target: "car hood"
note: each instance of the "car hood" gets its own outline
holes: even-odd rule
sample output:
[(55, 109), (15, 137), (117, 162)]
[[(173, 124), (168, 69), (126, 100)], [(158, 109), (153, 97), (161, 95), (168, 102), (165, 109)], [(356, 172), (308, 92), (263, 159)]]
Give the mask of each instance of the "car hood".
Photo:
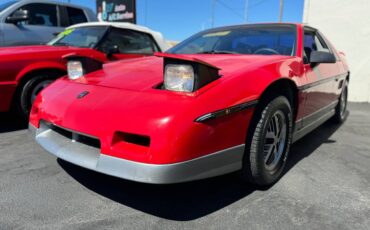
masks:
[[(106, 64), (102, 70), (86, 75), (86, 76), (75, 81), (77, 83), (94, 85), (121, 89), (139, 91), (150, 89), (159, 85), (163, 82), (163, 58), (161, 57), (152, 56), (143, 58), (120, 61)], [(244, 74), (250, 70), (263, 66), (281, 62), (290, 59), (294, 59), (294, 57), (275, 55), (265, 56), (267, 55), (233, 55), (225, 54), (216, 55), (213, 54), (209, 55), (182, 55), (178, 57), (194, 58), (210, 64), (219, 68), (223, 80), (240, 74)]]

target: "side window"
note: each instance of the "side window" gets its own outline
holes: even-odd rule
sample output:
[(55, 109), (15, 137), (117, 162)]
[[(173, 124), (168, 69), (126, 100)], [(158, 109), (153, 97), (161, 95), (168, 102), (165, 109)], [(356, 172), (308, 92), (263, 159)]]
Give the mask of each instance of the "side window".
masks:
[(152, 38), (148, 34), (130, 30), (113, 28), (111, 30), (105, 38), (100, 45), (100, 50), (106, 53), (111, 48), (114, 46), (118, 46), (120, 53), (131, 54), (146, 54), (150, 55), (158, 51), (157, 45), (154, 42)]
[(28, 19), (29, 20), (20, 22), (17, 24), (26, 25), (36, 25), (45, 26), (56, 27), (58, 26), (57, 11), (57, 6), (55, 5), (49, 4), (35, 3), (31, 3), (33, 4), (28, 4), (23, 6), (16, 11), (21, 10), (28, 11)]
[(318, 51), (331, 52), (327, 45), (323, 40), (323, 39), (316, 34), (316, 32), (306, 30), (304, 34), (304, 49), (305, 59), (305, 63), (308, 63), (312, 51)]
[(67, 7), (67, 11), (69, 20), (69, 25), (73, 25), (75, 24), (87, 22), (87, 20), (86, 15), (85, 15), (83, 10), (75, 8), (69, 7)]

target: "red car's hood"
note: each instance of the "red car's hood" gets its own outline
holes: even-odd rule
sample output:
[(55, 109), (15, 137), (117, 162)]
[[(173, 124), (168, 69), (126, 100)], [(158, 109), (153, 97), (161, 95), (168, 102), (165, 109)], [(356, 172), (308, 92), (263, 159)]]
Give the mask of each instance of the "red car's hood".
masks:
[[(77, 80), (78, 83), (95, 85), (129, 90), (140, 91), (155, 87), (156, 86), (163, 82), (163, 57), (145, 57), (144, 58), (120, 61), (107, 64), (104, 66), (103, 70), (92, 73), (83, 78)], [(283, 61), (293, 57), (274, 55), (267, 56), (263, 55), (230, 55), (226, 54), (218, 55), (201, 55), (181, 55), (190, 58), (194, 58), (210, 64), (219, 68), (222, 78), (228, 78), (240, 74), (245, 74), (250, 69), (257, 68), (263, 65), (267, 65)]]

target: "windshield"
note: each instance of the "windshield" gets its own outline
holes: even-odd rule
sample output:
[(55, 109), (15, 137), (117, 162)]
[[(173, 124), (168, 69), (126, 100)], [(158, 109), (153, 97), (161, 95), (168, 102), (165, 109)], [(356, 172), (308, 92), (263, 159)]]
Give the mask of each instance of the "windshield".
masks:
[(95, 27), (83, 27), (71, 29), (68, 29), (61, 33), (54, 39), (50, 42), (49, 41), (48, 45), (59, 46), (71, 46), (85, 48), (95, 48), (97, 45), (101, 40), (105, 34), (109, 27), (103, 26), (99, 26)]
[(248, 26), (241, 26), (215, 30), (212, 30), (200, 33), (179, 44), (168, 51), (169, 53), (178, 54), (245, 54), (268, 55), (278, 55), (295, 56), (296, 37), (296, 30), (294, 26), (288, 25), (252, 25)]
[(0, 12), (1, 12), (10, 6), (16, 3), (18, 1), (8, 1), (4, 3), (0, 3)]

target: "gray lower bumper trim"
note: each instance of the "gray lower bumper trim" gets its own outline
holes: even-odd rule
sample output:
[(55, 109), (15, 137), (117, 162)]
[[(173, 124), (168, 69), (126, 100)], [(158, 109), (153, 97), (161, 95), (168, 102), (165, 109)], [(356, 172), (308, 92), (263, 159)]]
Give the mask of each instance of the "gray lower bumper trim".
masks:
[(29, 128), (36, 140), (45, 150), (66, 161), (98, 172), (117, 177), (134, 181), (155, 184), (163, 184), (176, 183), (196, 180), (220, 175), (236, 171), (242, 168), (242, 161), (245, 145), (240, 145), (198, 158), (188, 161), (172, 164), (165, 164), (159, 165), (136, 162), (101, 154), (99, 149), (75, 142), (53, 131), (45, 126), (40, 126), (39, 130), (33, 126), (29, 124)]

